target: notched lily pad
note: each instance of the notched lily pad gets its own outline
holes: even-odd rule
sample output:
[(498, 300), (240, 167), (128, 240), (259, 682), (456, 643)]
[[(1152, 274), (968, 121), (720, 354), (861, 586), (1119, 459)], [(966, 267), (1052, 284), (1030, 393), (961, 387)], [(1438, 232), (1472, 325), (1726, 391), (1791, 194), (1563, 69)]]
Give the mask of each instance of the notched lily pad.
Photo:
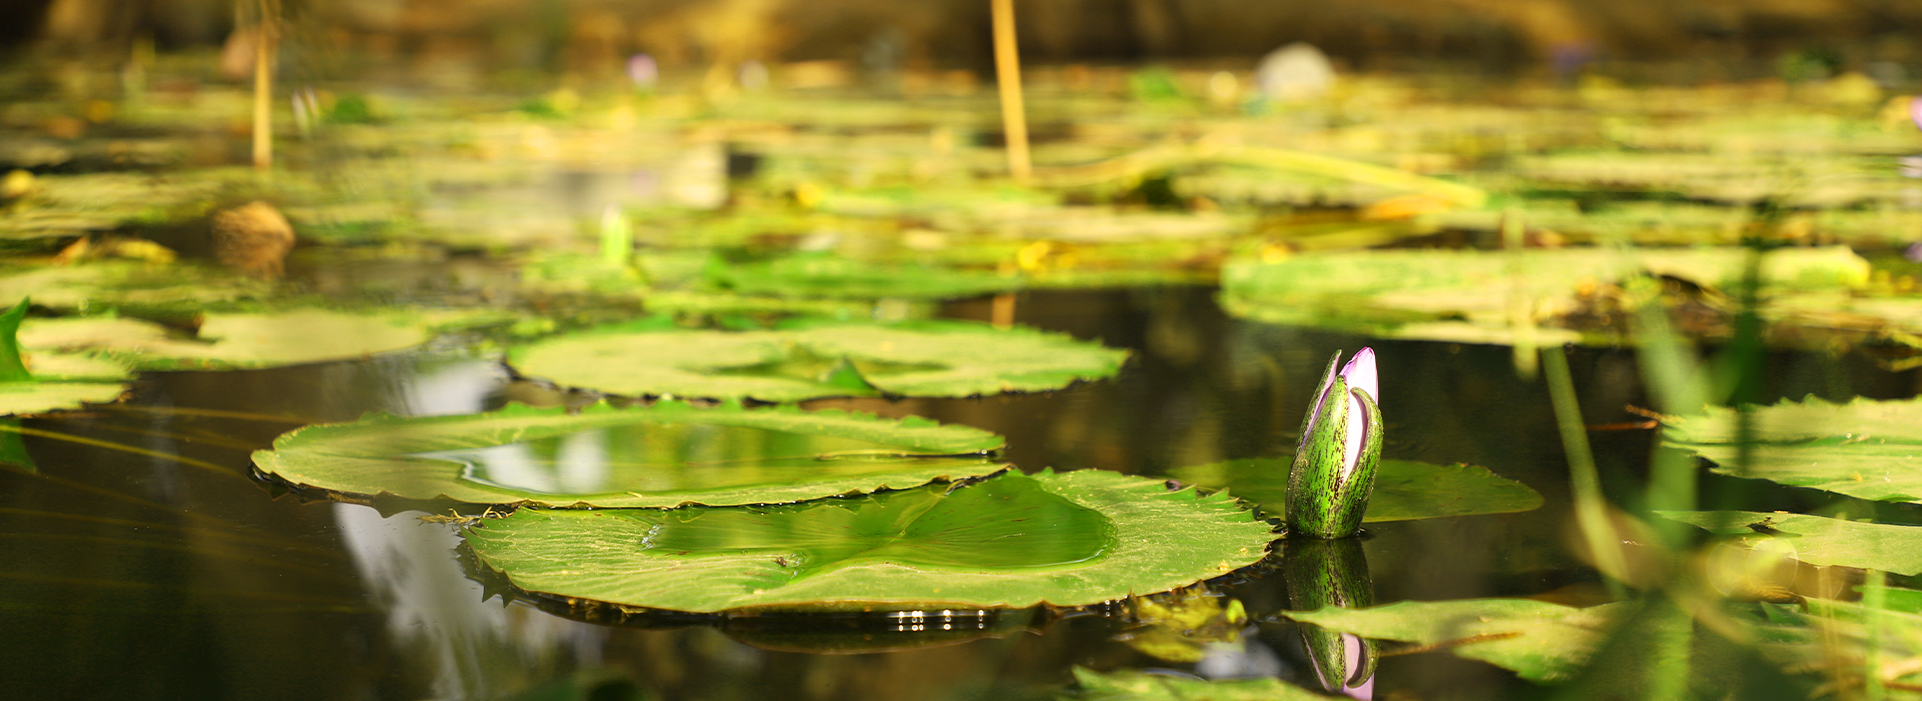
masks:
[(781, 506), (655, 510), (520, 510), (465, 533), (479, 564), (497, 571), (520, 590), (544, 596), (609, 603), (617, 606), (705, 613), (754, 610), (886, 610), (957, 608), (1020, 608), (1043, 604), (1077, 606), (1174, 589), (1255, 563), (1265, 555), (1273, 530), (1225, 496), (1168, 491), (1161, 481), (1096, 471), (1033, 475), (1008, 473), (960, 487), (931, 486), (852, 499), (833, 499)]
[(1713, 462), (1713, 471), (1726, 475), (1769, 480), (1785, 485), (1818, 489), (1870, 500), (1922, 503), (1922, 440), (1922, 400), (1879, 401), (1861, 398), (1842, 405), (1812, 397), (1751, 409), (1752, 437), (1747, 466), (1738, 465), (1737, 411), (1716, 407), (1700, 415), (1666, 419), (1665, 438), (1670, 444), (1693, 452)]
[[(1376, 485), (1363, 522), (1379, 522), (1470, 515), (1523, 512), (1541, 507), (1542, 496), (1524, 484), (1501, 477), (1481, 467), (1462, 464), (1438, 465), (1398, 460), (1381, 460), (1377, 469)], [(1214, 489), (1225, 489), (1235, 496), (1260, 504), (1269, 517), (1283, 516), (1291, 458), (1251, 458), (1177, 468), (1169, 473), (1183, 482)]]
[[(1107, 377), (1117, 372), (1128, 352), (1025, 328), (998, 330), (983, 324), (951, 321), (924, 321), (887, 325), (830, 323), (771, 331), (736, 332), (668, 329), (647, 325), (607, 328), (553, 338), (509, 351), (509, 362), (521, 373), (561, 384), (626, 396), (741, 397), (778, 402), (830, 396), (963, 396), (1056, 389), (1077, 381)], [(845, 361), (869, 386), (836, 381), (836, 367)]]
[(516, 405), (486, 414), (411, 418), (375, 415), (351, 423), (308, 426), (279, 437), (272, 450), (254, 453), (257, 469), (285, 482), (361, 500), (387, 495), (408, 500), (451, 500), (481, 504), (527, 504), (550, 506), (669, 508), (686, 504), (725, 505), (781, 503), (990, 475), (1005, 468), (985, 457), (1003, 441), (987, 431), (912, 418), (896, 421), (840, 411), (807, 412), (791, 407), (748, 410), (736, 405), (705, 409), (665, 400), (652, 406), (619, 409), (600, 403), (576, 413)]

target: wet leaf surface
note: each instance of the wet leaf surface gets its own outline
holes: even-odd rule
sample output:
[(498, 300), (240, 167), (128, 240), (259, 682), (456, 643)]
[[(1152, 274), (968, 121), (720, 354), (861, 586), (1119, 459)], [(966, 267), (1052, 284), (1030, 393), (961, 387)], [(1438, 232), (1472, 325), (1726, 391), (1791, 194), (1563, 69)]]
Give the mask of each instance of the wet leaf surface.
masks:
[(1875, 569), (1907, 575), (1922, 573), (1922, 527), (1860, 522), (1812, 515), (1732, 511), (1692, 512), (1656, 511), (1662, 517), (1695, 526), (1719, 535), (1739, 535), (1747, 544), (1770, 539), (1787, 546), (1781, 551), (1789, 557), (1813, 565)]

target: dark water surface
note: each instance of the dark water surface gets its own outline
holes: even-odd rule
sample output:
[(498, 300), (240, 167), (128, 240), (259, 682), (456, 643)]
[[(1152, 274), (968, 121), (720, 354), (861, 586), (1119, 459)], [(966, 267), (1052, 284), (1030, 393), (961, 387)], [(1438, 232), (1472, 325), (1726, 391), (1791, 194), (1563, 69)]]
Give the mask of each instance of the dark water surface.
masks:
[[(1122, 628), (1112, 617), (1013, 614), (911, 621), (644, 621), (653, 628), (591, 624), (550, 615), (524, 602), (504, 606), (461, 572), (450, 527), (362, 506), (276, 498), (250, 475), (249, 453), (302, 423), (349, 420), (371, 410), (419, 414), (470, 413), (504, 403), (507, 375), (493, 359), (421, 354), (263, 371), (149, 374), (138, 384), (129, 407), (23, 422), (24, 428), (132, 447), (132, 452), (30, 434), (24, 439), (40, 471), (0, 470), (0, 547), (8, 564), (0, 575), (0, 688), (11, 698), (222, 699), (391, 699), (500, 697), (564, 678), (633, 686), (662, 699), (1007, 698), (1045, 696), (1070, 681), (1071, 667), (1193, 669), (1154, 660), (1111, 638)], [(1308, 398), (1330, 354), (1372, 343), (1379, 353), (1388, 458), (1480, 464), (1543, 492), (1549, 506), (1531, 513), (1377, 524), (1364, 544), (1377, 602), (1536, 595), (1585, 604), (1600, 594), (1597, 575), (1568, 553), (1566, 467), (1543, 385), (1517, 375), (1509, 348), (1391, 341), (1243, 322), (1223, 316), (1203, 287), (1022, 294), (1017, 320), (1135, 351), (1119, 378), (1051, 393), (965, 400), (832, 400), (812, 403), (973, 425), (1008, 436), (1006, 459), (1025, 469), (1101, 469), (1156, 475), (1181, 466), (1290, 451)], [(1913, 396), (1918, 375), (1886, 372), (1860, 356), (1771, 354), (1768, 397)], [(1440, 653), (1384, 658), (1376, 698), (1482, 698), (1531, 692), (1504, 670)], [(1632, 352), (1579, 348), (1570, 356), (1588, 424), (1637, 420), (1625, 407), (1648, 406)], [(1290, 626), (1264, 620), (1239, 655), (1206, 671), (1274, 674), (1314, 686)], [(1632, 428), (1591, 434), (1610, 496), (1633, 504), (1653, 432)], [(1280, 577), (1255, 575), (1225, 583), (1258, 621), (1286, 605)], [(1810, 494), (1705, 476), (1706, 494), (1739, 489), (1757, 510), (1807, 506)], [(851, 644), (902, 646), (960, 634), (940, 626), (994, 634), (950, 645), (858, 654), (793, 652)], [(986, 299), (948, 304), (946, 316), (985, 319)]]

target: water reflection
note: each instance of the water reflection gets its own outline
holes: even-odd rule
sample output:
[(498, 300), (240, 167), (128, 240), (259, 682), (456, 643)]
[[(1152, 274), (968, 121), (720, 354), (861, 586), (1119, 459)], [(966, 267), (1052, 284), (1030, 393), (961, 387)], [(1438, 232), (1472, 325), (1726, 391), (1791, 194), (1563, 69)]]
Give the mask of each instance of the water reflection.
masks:
[[(1330, 540), (1305, 538), (1284, 540), (1282, 567), (1291, 611), (1311, 611), (1325, 607), (1366, 608), (1374, 604), (1374, 591), (1360, 537)], [(1298, 632), (1318, 681), (1325, 690), (1358, 699), (1372, 699), (1377, 658), (1374, 641), (1351, 634), (1327, 630), (1313, 624), (1302, 624)]]

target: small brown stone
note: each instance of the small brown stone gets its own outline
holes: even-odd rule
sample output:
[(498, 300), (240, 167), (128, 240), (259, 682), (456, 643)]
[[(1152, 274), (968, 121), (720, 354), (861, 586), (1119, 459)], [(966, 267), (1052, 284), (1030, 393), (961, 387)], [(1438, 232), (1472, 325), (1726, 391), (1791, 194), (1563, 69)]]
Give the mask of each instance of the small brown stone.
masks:
[(279, 278), (284, 273), (283, 260), (295, 243), (295, 234), (289, 222), (278, 210), (268, 203), (257, 201), (240, 207), (220, 212), (213, 217), (212, 236), (215, 258), (222, 264), (252, 276), (269, 279)]

